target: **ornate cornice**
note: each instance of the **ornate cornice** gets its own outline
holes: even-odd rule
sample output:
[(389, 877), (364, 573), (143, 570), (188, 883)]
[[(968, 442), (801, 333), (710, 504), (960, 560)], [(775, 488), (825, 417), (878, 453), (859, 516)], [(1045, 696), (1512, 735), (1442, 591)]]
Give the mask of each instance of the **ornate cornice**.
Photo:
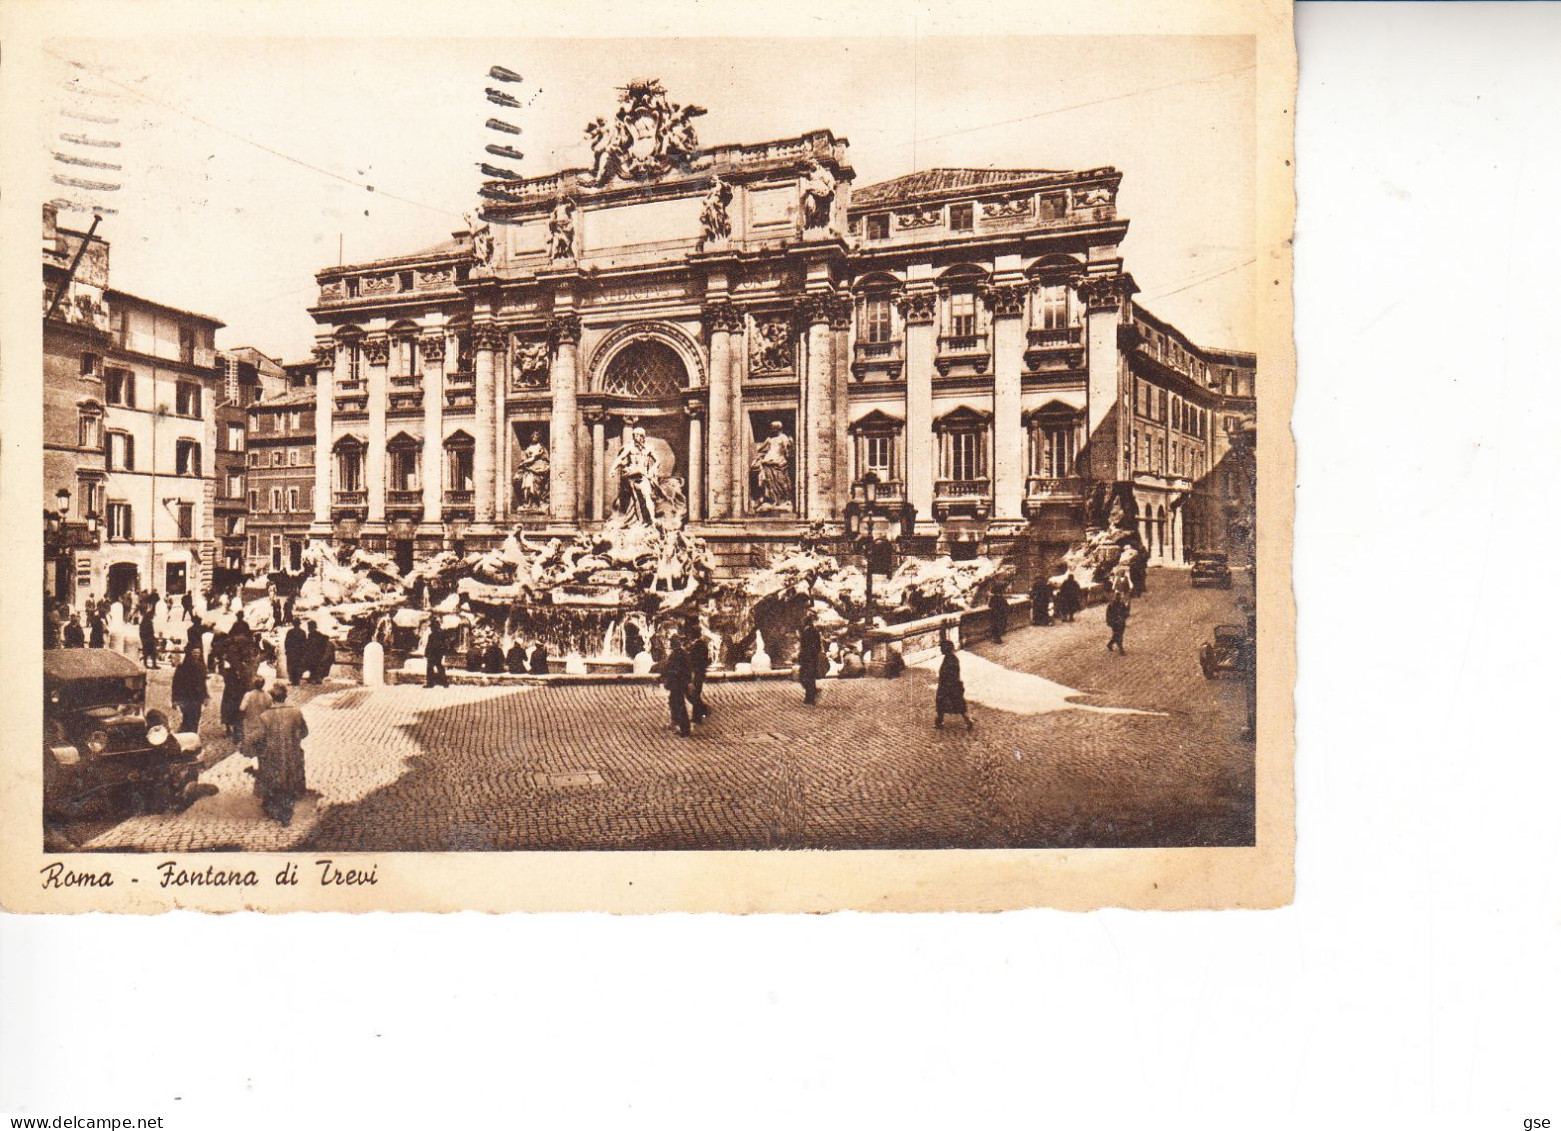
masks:
[(929, 323), (935, 320), (937, 296), (934, 291), (904, 291), (897, 295), (895, 301), (906, 324), (919, 323)]
[(1026, 284), (990, 284), (982, 289), (983, 300), (995, 317), (1016, 317), (1023, 314), (1029, 289)]
[(706, 327), (713, 332), (740, 332), (743, 327), (743, 312), (729, 301), (707, 304), (702, 311)]
[(480, 351), (496, 351), (504, 347), (505, 341), (505, 334), (500, 328), (491, 323), (481, 323), (473, 325), (472, 336), (473, 349)]
[(362, 338), (362, 347), (366, 363), (371, 366), (383, 366), (388, 363), (389, 349), (389, 342), (387, 338), (379, 335)]
[(421, 336), (418, 341), (419, 348), (423, 358), (428, 361), (438, 362), (443, 360), (445, 353), (445, 336), (441, 333)]
[(553, 317), (548, 324), (548, 331), (549, 339), (555, 344), (576, 344), (580, 341), (581, 329), (581, 322), (579, 316), (573, 313), (564, 313)]
[(1075, 285), (1080, 298), (1090, 310), (1105, 310), (1115, 308), (1139, 290), (1129, 274), (1116, 275), (1085, 277), (1077, 281)]

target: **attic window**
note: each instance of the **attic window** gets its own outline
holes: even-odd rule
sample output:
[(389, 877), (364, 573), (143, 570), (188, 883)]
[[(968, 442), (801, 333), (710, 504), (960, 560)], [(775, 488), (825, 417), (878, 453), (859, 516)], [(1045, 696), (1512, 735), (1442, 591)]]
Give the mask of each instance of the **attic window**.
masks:
[(968, 203), (949, 205), (949, 226), (952, 231), (972, 231), (974, 224), (974, 204)]
[(868, 216), (866, 222), (866, 235), (869, 240), (885, 240), (889, 238), (890, 230), (890, 215), (885, 213)]

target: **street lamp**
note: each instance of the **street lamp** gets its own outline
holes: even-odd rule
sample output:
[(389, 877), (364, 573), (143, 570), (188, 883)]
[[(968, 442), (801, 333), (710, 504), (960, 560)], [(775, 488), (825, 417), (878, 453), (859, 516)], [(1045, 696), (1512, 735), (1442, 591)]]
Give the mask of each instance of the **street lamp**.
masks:
[(860, 478), (864, 503), (861, 516), (865, 525), (865, 530), (860, 539), (866, 560), (865, 565), (866, 583), (865, 587), (866, 629), (871, 632), (873, 621), (873, 519), (875, 515), (879, 483), (879, 479), (874, 471), (869, 470)]
[(56, 494), (56, 500), (58, 507), (58, 512), (62, 520), (67, 516), (71, 497), (71, 493), (67, 488), (61, 487)]

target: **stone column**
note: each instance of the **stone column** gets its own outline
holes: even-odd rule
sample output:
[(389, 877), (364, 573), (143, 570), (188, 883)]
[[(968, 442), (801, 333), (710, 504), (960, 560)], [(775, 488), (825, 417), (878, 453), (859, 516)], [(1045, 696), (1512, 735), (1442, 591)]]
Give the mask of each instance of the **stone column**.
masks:
[(363, 340), (364, 357), (368, 365), (367, 382), (368, 442), (365, 458), (365, 477), (368, 496), (367, 521), (372, 524), (385, 522), (385, 498), (388, 385), (387, 370), (389, 343), (385, 337), (371, 337)]
[(1092, 480), (1109, 483), (1128, 476), (1131, 469), (1122, 469), (1122, 430), (1129, 413), (1120, 410), (1121, 399), (1118, 336), (1122, 304), (1138, 290), (1129, 274), (1086, 277), (1076, 283), (1078, 294), (1087, 311), (1087, 356), (1088, 376), (1086, 449), (1081, 464), (1086, 475)]
[(606, 518), (605, 486), (606, 475), (605, 436), (605, 412), (598, 409), (592, 411), (587, 418), (591, 435), (591, 516), (599, 522)]
[(442, 522), (442, 423), (443, 415), (445, 338), (442, 331), (422, 338), (420, 344), (423, 361), (423, 442), (421, 466), (423, 506), (423, 522), (427, 524)]
[(719, 521), (731, 517), (733, 512), (733, 472), (734, 402), (732, 386), (734, 382), (733, 334), (741, 331), (742, 321), (741, 313), (727, 302), (705, 307), (705, 319), (710, 335), (709, 454), (708, 463), (709, 499), (708, 516)]
[(831, 385), (833, 374), (833, 336), (830, 327), (830, 318), (834, 302), (833, 295), (811, 295), (804, 303), (804, 316), (808, 328), (804, 409), (805, 421), (800, 431), (805, 433), (805, 466), (806, 486), (803, 494), (806, 520), (819, 521), (832, 516), (834, 489), (834, 440), (831, 407)]
[(494, 520), (495, 468), (494, 464), (496, 420), (495, 415), (495, 353), (502, 343), (502, 334), (490, 323), (474, 324), (473, 332), (475, 395), (475, 428), (473, 460), (474, 490), (474, 522), (483, 525), (491, 525)]
[(934, 484), (937, 472), (935, 439), (932, 428), (932, 385), (936, 344), (934, 330), (937, 296), (935, 291), (905, 291), (897, 301), (904, 324), (906, 399), (904, 460), (907, 500), (915, 507), (918, 523), (931, 521)]
[(507, 400), (508, 384), (512, 378), (513, 342), (509, 333), (505, 332), (501, 340), (500, 351), (495, 354), (493, 456), (495, 521), (506, 526), (509, 522), (513, 501), (513, 490), (511, 460), (511, 427), (507, 417)]
[(834, 517), (842, 516), (851, 496), (851, 471), (849, 425), (850, 329), (853, 317), (853, 304), (848, 297), (840, 296), (832, 308), (830, 318), (833, 369), (831, 383), (831, 457), (835, 473), (835, 488), (832, 500)]
[(570, 310), (556, 314), (548, 326), (554, 346), (554, 354), (551, 375), (552, 388), (550, 506), (552, 520), (572, 524), (577, 518), (577, 487), (578, 475), (576, 443), (579, 424), (577, 359), (580, 325), (579, 316)]
[(1021, 416), (1023, 353), (1023, 315), (1027, 298), (1027, 288), (1021, 284), (989, 285), (983, 296), (991, 311), (993, 336), (993, 458), (992, 462), (994, 518), (1001, 520), (1019, 520), (1023, 518), (1022, 504), (1025, 490), (1024, 434)]
[(338, 375), (345, 377), (346, 351), (338, 347), (333, 339), (319, 341), (313, 351), (317, 365), (317, 388), (315, 410), (314, 523), (316, 535), (325, 536), (330, 528), (332, 477), (332, 437), (334, 398)]
[(748, 473), (750, 426), (744, 406), (742, 389), (751, 357), (746, 339), (747, 317), (739, 311), (737, 318), (738, 330), (732, 340), (732, 352), (729, 359), (730, 412), (730, 517), (737, 518), (745, 514)]
[(699, 521), (704, 517), (703, 494), (704, 480), (703, 469), (705, 458), (703, 433), (705, 405), (700, 401), (687, 404), (688, 452), (687, 495), (687, 516), (690, 521)]

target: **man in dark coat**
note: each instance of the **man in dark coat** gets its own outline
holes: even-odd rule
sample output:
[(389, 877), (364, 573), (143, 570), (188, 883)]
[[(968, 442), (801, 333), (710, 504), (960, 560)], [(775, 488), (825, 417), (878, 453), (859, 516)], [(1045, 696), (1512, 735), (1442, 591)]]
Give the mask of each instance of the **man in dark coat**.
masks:
[(483, 671), (488, 674), (502, 674), (505, 669), (505, 657), (502, 647), (499, 642), (496, 640), (488, 646), (483, 655)]
[(544, 642), (539, 639), (535, 644), (530, 657), (530, 669), (532, 674), (541, 675), (547, 675), (549, 671), (548, 664), (548, 653)]
[(804, 689), (804, 704), (815, 705), (818, 697), (817, 681), (823, 661), (822, 639), (813, 613), (809, 612), (805, 618), (799, 637), (797, 661), (797, 676)]
[(973, 729), (973, 722), (968, 712), (961, 675), (960, 665), (954, 644), (948, 640), (943, 640), (940, 645), (943, 656), (939, 671), (935, 705), (936, 715), (935, 726), (941, 729), (945, 715), (957, 714), (964, 718), (967, 729)]
[(702, 722), (710, 715), (710, 709), (703, 699), (703, 689), (711, 660), (708, 643), (696, 623), (685, 627), (686, 642), (691, 674), (687, 700), (694, 723)]
[(62, 635), (63, 645), (67, 648), (84, 648), (86, 644), (86, 635), (76, 616), (72, 613), (65, 622)]
[(1001, 586), (993, 589), (989, 599), (989, 612), (990, 638), (995, 643), (1002, 643), (1007, 626), (1008, 612), (1008, 606), (1005, 594)]
[(305, 758), (301, 743), (309, 734), (302, 711), (286, 703), (287, 687), (278, 681), (269, 691), (274, 704), (259, 717), (255, 747), (258, 759), (256, 785), (266, 816), (285, 826), (291, 821), (295, 804), (306, 794)]
[(1107, 606), (1105, 614), (1106, 623), (1111, 629), (1111, 635), (1107, 645), (1108, 651), (1115, 649), (1119, 654), (1125, 654), (1123, 638), (1130, 614), (1130, 605), (1127, 596), (1120, 592), (1114, 592)]
[(524, 674), (528, 669), (528, 658), (526, 650), (521, 640), (517, 638), (513, 642), (505, 657), (505, 666), (509, 673), (516, 674)]
[(201, 713), (208, 695), (207, 680), (207, 670), (198, 647), (188, 647), (183, 659), (175, 670), (172, 679), (171, 698), (181, 711), (180, 731), (198, 733)]
[(425, 688), (450, 685), (445, 666), (445, 659), (448, 642), (446, 633), (440, 621), (440, 617), (436, 614), (430, 617), (428, 636), (425, 648)]
[(1043, 576), (1038, 576), (1031, 587), (1031, 603), (1032, 625), (1047, 626), (1051, 625), (1050, 612), (1050, 605), (1052, 597), (1051, 587), (1048, 579)]
[(148, 668), (156, 668), (158, 664), (158, 645), (153, 615), (149, 612), (145, 612), (142, 617), (139, 632), (143, 665)]
[(89, 616), (90, 631), (89, 636), (89, 643), (91, 648), (104, 648), (106, 640), (106, 627), (104, 619), (105, 615), (99, 606)]
[(206, 628), (200, 618), (193, 615), (186, 633), (186, 648), (194, 647), (203, 648), (203, 636)]
[(283, 638), (283, 651), (287, 677), (293, 686), (298, 686), (302, 681), (306, 661), (307, 635), (295, 619), (291, 624)]
[(321, 632), (317, 623), (311, 622), (307, 639), (306, 656), (309, 683), (319, 684), (329, 673), (334, 660), (334, 646), (330, 638)]
[(1057, 595), (1057, 612), (1059, 619), (1071, 623), (1081, 604), (1081, 589), (1070, 571), (1065, 577), (1059, 588)]
[(256, 651), (250, 636), (230, 634), (225, 639), (221, 654), (221, 668), (224, 684), (221, 706), (221, 720), (228, 734), (237, 740), (241, 731), (241, 706), (244, 695), (251, 689), (254, 680)]
[(663, 667), (662, 683), (667, 690), (672, 725), (682, 737), (689, 737), (691, 732), (687, 703), (691, 674), (689, 655), (682, 639), (674, 637)]
[(192, 592), (186, 590), (181, 599), (181, 606), (184, 615), (184, 619), (188, 621), (193, 618), (194, 601)]

